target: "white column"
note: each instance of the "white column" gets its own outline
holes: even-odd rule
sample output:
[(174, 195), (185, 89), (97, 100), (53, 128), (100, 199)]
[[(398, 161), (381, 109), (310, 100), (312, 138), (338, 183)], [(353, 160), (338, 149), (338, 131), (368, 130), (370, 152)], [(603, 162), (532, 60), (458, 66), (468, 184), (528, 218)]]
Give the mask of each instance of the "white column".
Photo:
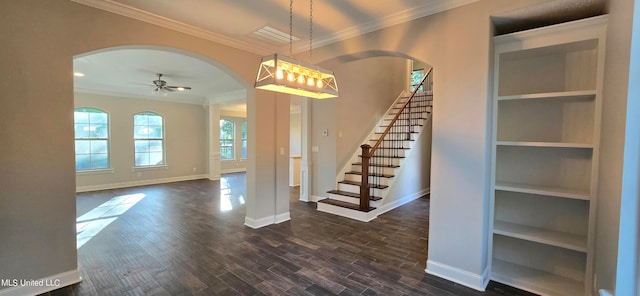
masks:
[(220, 129), (219, 125), (220, 115), (220, 104), (209, 103), (209, 110), (208, 114), (209, 124), (209, 131), (208, 136), (209, 150), (208, 148), (209, 156), (208, 155), (209, 162), (209, 180), (219, 180), (221, 176), (220, 151)]

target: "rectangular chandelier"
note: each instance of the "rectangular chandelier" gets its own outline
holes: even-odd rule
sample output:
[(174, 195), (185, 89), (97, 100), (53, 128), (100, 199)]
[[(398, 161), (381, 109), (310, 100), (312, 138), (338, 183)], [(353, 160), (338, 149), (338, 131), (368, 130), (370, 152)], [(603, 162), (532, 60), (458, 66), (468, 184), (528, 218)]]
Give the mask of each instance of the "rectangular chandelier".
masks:
[(323, 99), (338, 97), (338, 89), (335, 77), (333, 72), (316, 66), (301, 62), (285, 56), (276, 54), (263, 57), (259, 69), (255, 84), (255, 88), (308, 97), (318, 99)]

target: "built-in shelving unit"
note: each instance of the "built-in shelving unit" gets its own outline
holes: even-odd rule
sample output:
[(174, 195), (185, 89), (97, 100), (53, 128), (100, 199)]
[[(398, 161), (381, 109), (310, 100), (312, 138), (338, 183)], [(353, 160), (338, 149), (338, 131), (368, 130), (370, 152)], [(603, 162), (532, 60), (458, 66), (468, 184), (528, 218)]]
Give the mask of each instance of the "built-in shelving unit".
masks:
[(494, 82), (492, 191), (491, 276), (493, 280), (543, 295), (593, 295), (593, 240), (598, 173), (599, 142), (604, 46), (607, 16), (593, 18), (500, 36), (494, 37), (495, 51)]

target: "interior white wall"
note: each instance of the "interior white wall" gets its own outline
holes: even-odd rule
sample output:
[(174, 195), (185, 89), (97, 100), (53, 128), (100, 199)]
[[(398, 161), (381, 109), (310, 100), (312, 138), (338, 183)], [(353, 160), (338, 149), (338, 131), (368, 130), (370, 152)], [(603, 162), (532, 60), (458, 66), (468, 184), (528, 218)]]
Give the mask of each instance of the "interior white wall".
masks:
[[(314, 166), (313, 171), (313, 195), (319, 197), (326, 196), (326, 191), (336, 189), (336, 174), (350, 161), (353, 154), (362, 145), (364, 140), (397, 97), (406, 87), (409, 73), (406, 59), (395, 57), (373, 57), (344, 63), (331, 63), (330, 67), (334, 72), (339, 84), (340, 94), (338, 98), (326, 100), (314, 100), (312, 111), (312, 146), (317, 147), (318, 151), (312, 153)], [(326, 128), (328, 135), (322, 135)]]
[[(302, 151), (302, 117), (301, 110), (294, 111), (290, 112), (290, 139), (289, 152), (290, 156), (289, 163), (289, 186), (300, 186), (300, 173), (301, 175), (300, 166)], [(291, 101), (295, 100), (299, 101), (299, 97), (292, 96)]]
[[(260, 134), (272, 140), (261, 142), (261, 150), (257, 150), (254, 144), (249, 145), (249, 157), (255, 171), (248, 173), (247, 217), (254, 221), (276, 216), (275, 202), (276, 182), (281, 182), (287, 187), (287, 178), (277, 180), (271, 177), (276, 161), (275, 154), (276, 143), (287, 147), (289, 142), (277, 143), (275, 136), (275, 118), (270, 111), (276, 107), (269, 94), (254, 91), (252, 86), (260, 56), (202, 39), (68, 1), (25, 1), (0, 1), (0, 11), (6, 12), (0, 20), (0, 34), (5, 42), (0, 49), (0, 72), (3, 78), (0, 82), (3, 90), (0, 112), (0, 134), (5, 144), (0, 145), (0, 209), (0, 232), (4, 243), (0, 245), (0, 261), (3, 277), (35, 279), (71, 272), (79, 279), (75, 241), (75, 192), (76, 182), (73, 137), (73, 57), (96, 50), (125, 45), (151, 45), (179, 49), (222, 67), (225, 72), (247, 87), (248, 109), (253, 111), (254, 118), (249, 120), (249, 141), (255, 143)], [(288, 127), (280, 132), (288, 134)], [(283, 166), (287, 167), (286, 157)]]
[(393, 183), (390, 187), (388, 195), (383, 200), (383, 205), (392, 204), (400, 200), (420, 197), (424, 194), (429, 193), (430, 187), (431, 151), (432, 139), (431, 130), (433, 121), (429, 120), (425, 124), (419, 136), (416, 140), (410, 154), (404, 160), (399, 172), (397, 173)]
[[(0, 10), (6, 12), (0, 20), (0, 34), (5, 42), (0, 49), (0, 88), (3, 92), (0, 114), (0, 137), (6, 145), (0, 145), (0, 201), (4, 206), (0, 206), (0, 233), (9, 244), (0, 244), (0, 264), (4, 273), (19, 278), (41, 278), (77, 268), (75, 244), (75, 180), (72, 114), (73, 110), (72, 61), (74, 55), (125, 44), (150, 44), (183, 49), (219, 62), (248, 86), (252, 84), (260, 57), (246, 52), (67, 1), (0, 1)], [(487, 127), (490, 14), (546, 1), (483, 0), (463, 7), (388, 28), (314, 50), (314, 58), (320, 61), (376, 50), (394, 54), (400, 53), (432, 64), (439, 71), (434, 90), (441, 99), (433, 105), (439, 113), (434, 114), (432, 196), (429, 247), (429, 259), (448, 267), (458, 282), (468, 284), (482, 278), (486, 269), (486, 243), (487, 187), (489, 131)], [(596, 266), (599, 287), (614, 288), (622, 179), (623, 152), (634, 153), (632, 144), (624, 151), (625, 130), (628, 96), (636, 93), (629, 90), (629, 46), (633, 1), (609, 1), (611, 20), (607, 42), (607, 53), (601, 153), (601, 176), (608, 176), (600, 181)], [(249, 153), (247, 217), (254, 221), (275, 216), (277, 212), (271, 205), (275, 204), (276, 184), (286, 184), (286, 178), (280, 181), (268, 174), (281, 159), (276, 157), (276, 148), (289, 145), (274, 136), (276, 132), (288, 133), (288, 127), (282, 131), (274, 125), (276, 103), (273, 95), (249, 87), (247, 91), (249, 120), (249, 141), (263, 140), (260, 150), (250, 143)], [(68, 139), (53, 142), (48, 139)]]
[[(490, 16), (546, 2), (533, 0), (524, 1), (484, 0), (478, 2), (326, 46), (313, 52), (317, 60), (347, 60), (371, 52), (380, 52), (406, 56), (429, 63), (437, 70), (438, 75), (434, 83), (434, 92), (438, 95), (434, 104), (429, 245), (429, 261), (434, 263), (434, 273), (478, 289), (483, 289), (488, 277), (487, 245), (489, 213), (488, 209), (490, 153), (490, 86), (489, 82), (492, 28)], [(624, 115), (627, 99), (629, 35), (631, 24), (632, 1), (609, 1), (610, 23), (607, 39), (605, 85), (601, 147), (600, 176), (599, 188), (596, 265), (597, 287), (610, 288), (614, 287), (621, 189), (622, 155), (624, 140)]]
[(290, 113), (290, 156), (300, 156), (302, 152), (301, 150), (302, 138), (302, 128), (301, 126), (302, 122), (301, 113), (295, 112), (297, 113)]
[[(80, 93), (75, 93), (74, 108), (89, 107), (97, 108), (109, 114), (110, 127), (109, 152), (110, 167), (114, 173), (87, 174), (77, 174), (76, 187), (82, 191), (89, 189), (115, 188), (147, 183), (152, 181), (192, 179), (202, 178), (207, 172), (207, 156), (206, 152), (207, 142), (206, 131), (207, 119), (207, 110), (200, 105), (186, 104), (155, 100), (138, 99)], [(163, 116), (164, 124), (165, 159), (166, 167), (154, 169), (134, 170), (134, 159), (133, 118), (134, 114), (147, 111), (155, 112)]]

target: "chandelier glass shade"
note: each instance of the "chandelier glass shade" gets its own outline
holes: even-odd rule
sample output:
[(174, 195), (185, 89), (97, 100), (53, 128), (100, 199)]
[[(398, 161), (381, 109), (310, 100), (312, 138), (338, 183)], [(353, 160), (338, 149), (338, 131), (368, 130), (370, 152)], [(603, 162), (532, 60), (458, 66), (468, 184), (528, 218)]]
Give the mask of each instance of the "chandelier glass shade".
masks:
[(338, 97), (338, 87), (333, 72), (316, 66), (299, 61), (283, 55), (273, 54), (262, 58), (255, 84), (255, 88), (308, 97), (318, 99), (323, 99)]

